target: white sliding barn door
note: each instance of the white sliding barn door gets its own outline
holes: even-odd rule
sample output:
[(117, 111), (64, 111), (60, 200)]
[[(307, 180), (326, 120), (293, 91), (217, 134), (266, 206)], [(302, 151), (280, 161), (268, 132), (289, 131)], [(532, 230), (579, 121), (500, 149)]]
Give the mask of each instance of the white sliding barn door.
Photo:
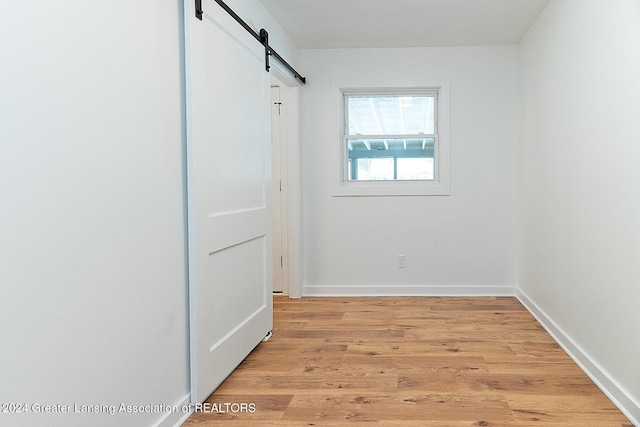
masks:
[(272, 328), (272, 282), (270, 193), (271, 189), (270, 150), (270, 94), (269, 75), (265, 68), (263, 47), (219, 6), (213, 0), (203, 0), (204, 17), (201, 21), (195, 18), (193, 0), (185, 0), (185, 34), (186, 38), (188, 183), (191, 381), (192, 402), (202, 402), (232, 371)]

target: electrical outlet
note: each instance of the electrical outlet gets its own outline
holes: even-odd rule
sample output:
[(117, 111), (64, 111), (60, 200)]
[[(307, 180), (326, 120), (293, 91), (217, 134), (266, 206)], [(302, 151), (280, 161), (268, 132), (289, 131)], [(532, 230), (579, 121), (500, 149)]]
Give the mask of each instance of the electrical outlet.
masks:
[(405, 268), (406, 266), (406, 255), (402, 254), (399, 254), (397, 259), (398, 267), (399, 268)]

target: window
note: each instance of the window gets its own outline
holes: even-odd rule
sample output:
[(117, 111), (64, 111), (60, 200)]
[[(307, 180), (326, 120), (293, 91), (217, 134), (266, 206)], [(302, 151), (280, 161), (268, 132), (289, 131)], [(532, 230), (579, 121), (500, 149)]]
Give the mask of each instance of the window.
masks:
[(437, 137), (436, 130), (436, 113), (437, 91), (414, 91), (392, 93), (384, 91), (378, 92), (344, 92), (345, 106), (345, 145), (348, 162), (347, 180), (433, 180), (435, 176), (434, 150)]
[(441, 87), (429, 88), (365, 89), (342, 89), (343, 113), (342, 135), (343, 169), (342, 188), (337, 195), (357, 195), (448, 194), (448, 188), (443, 188), (447, 165), (447, 156), (443, 156), (440, 131)]

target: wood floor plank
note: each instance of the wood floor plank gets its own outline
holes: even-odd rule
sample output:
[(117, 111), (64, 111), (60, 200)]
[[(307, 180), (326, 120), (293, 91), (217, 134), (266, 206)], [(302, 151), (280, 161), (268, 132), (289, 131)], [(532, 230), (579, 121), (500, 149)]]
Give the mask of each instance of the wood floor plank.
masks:
[[(209, 404), (217, 403), (216, 410), (200, 410), (187, 419), (184, 426), (328, 426), (405, 427), (409, 426), (442, 427), (472, 426), (555, 427), (602, 426), (631, 427), (630, 423), (545, 331), (527, 310), (513, 297), (453, 298), (438, 297), (314, 298), (292, 299), (274, 296), (274, 325), (272, 338), (258, 346), (208, 399)], [(253, 404), (254, 411), (219, 411), (227, 404)]]
[(475, 396), (439, 395), (394, 396), (387, 394), (381, 395), (369, 394), (365, 395), (353, 394), (337, 396), (336, 395), (307, 395), (294, 397), (282, 418), (294, 421), (347, 421), (412, 420), (419, 422), (426, 419), (475, 422), (482, 418), (504, 421), (513, 421), (512, 413), (505, 399)]
[(577, 396), (595, 393), (599, 391), (595, 385), (585, 376), (565, 376), (559, 377), (553, 374), (541, 373), (528, 375), (496, 374), (489, 374), (470, 372), (465, 372), (453, 375), (449, 373), (417, 374), (399, 377), (398, 393), (411, 393), (420, 392), (480, 394), (489, 395), (496, 394), (500, 395), (511, 394), (540, 394), (543, 390), (546, 395), (554, 395), (561, 396), (566, 395)]
[[(516, 420), (524, 422), (534, 422), (540, 425), (549, 424), (562, 425), (574, 423), (587, 426), (606, 425), (622, 425), (619, 412), (603, 394), (597, 393), (591, 393), (579, 396), (559, 396), (519, 395), (507, 395), (506, 398)], [(529, 409), (535, 406), (535, 410)]]

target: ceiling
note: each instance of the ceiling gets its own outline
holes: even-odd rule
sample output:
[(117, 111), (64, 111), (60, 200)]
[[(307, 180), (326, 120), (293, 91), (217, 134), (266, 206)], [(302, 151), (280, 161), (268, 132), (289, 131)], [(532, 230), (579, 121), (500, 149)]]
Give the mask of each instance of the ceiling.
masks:
[(362, 48), (450, 46), (508, 44), (517, 44), (550, 0), (260, 0), (300, 48)]

